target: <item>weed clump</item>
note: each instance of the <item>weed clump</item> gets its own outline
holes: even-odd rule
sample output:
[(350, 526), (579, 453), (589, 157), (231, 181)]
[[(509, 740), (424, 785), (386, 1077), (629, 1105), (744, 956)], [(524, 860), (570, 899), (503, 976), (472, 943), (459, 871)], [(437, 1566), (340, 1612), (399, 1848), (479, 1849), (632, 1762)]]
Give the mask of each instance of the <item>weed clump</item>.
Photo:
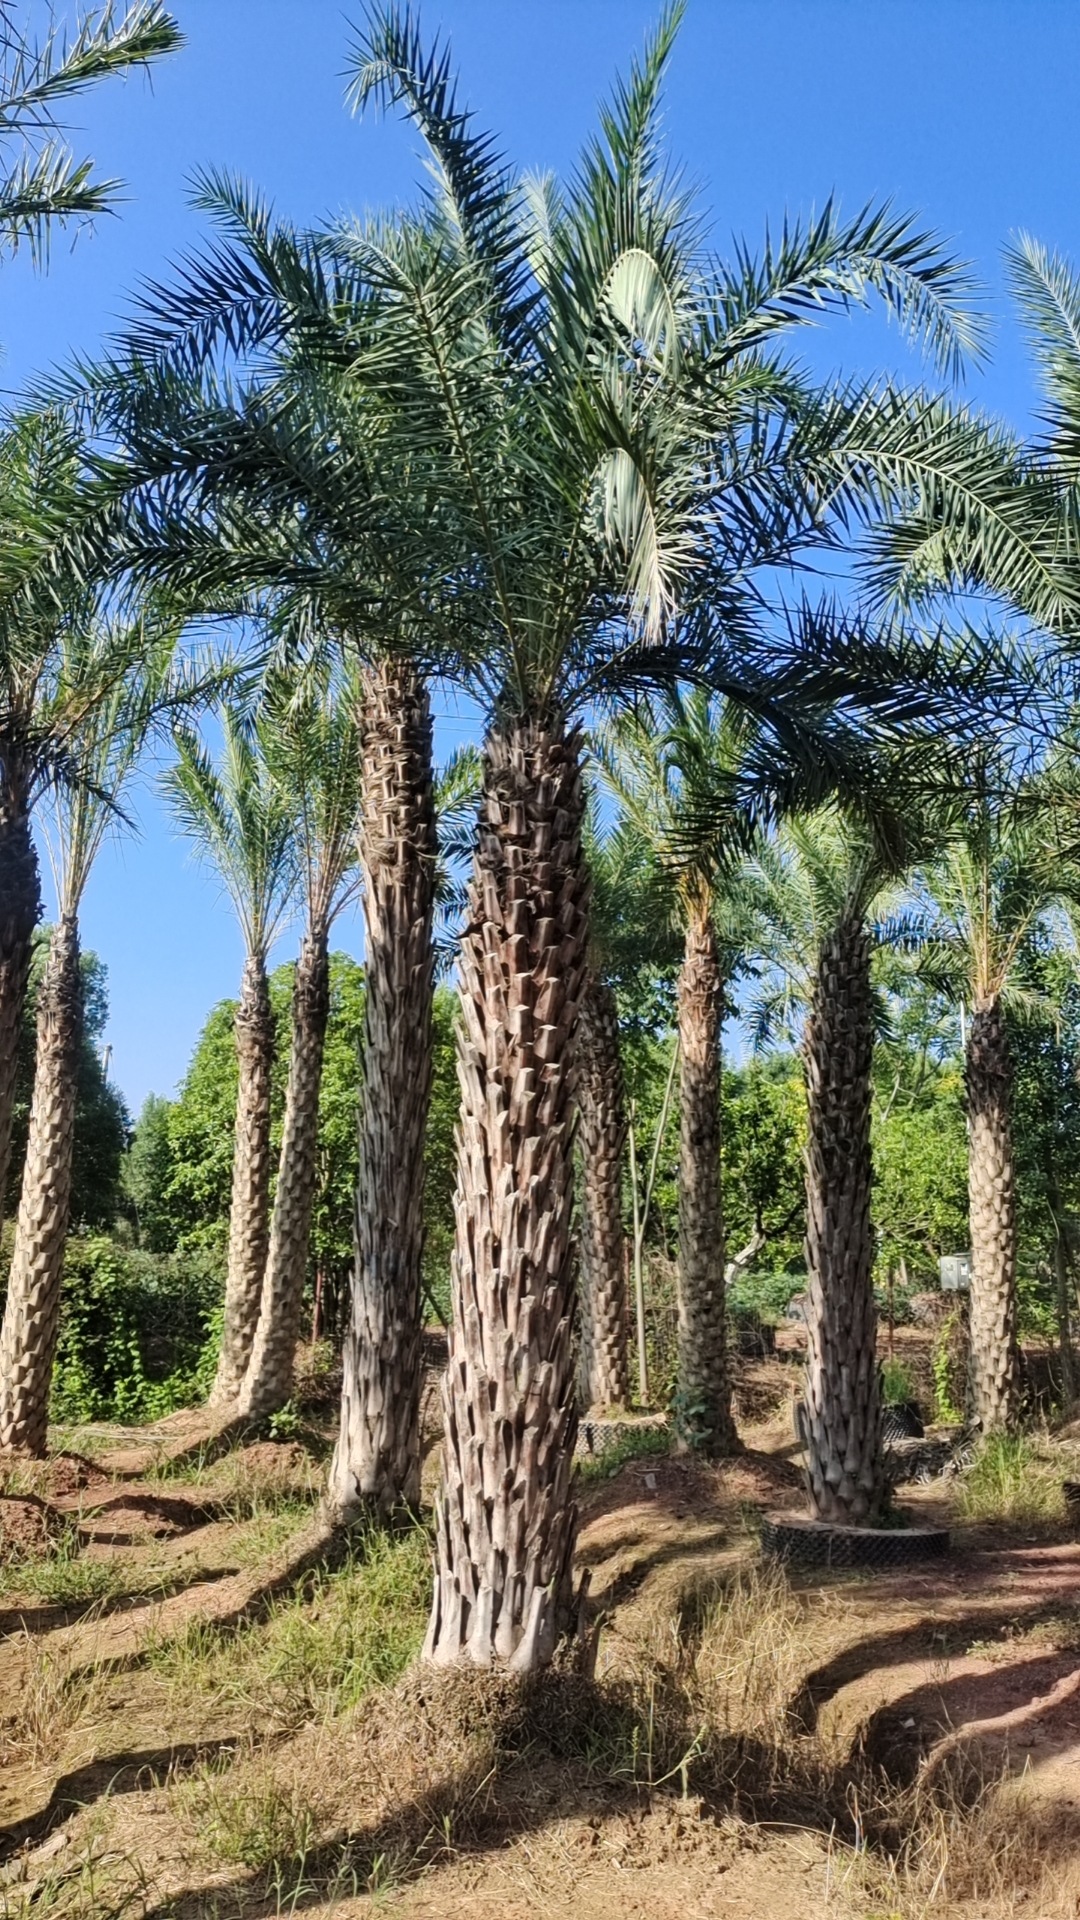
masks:
[(959, 1511), (967, 1520), (1016, 1524), (1059, 1521), (1064, 1517), (1065, 1507), (1061, 1477), (1041, 1454), (1031, 1439), (1023, 1435), (993, 1434), (986, 1436), (960, 1485)]

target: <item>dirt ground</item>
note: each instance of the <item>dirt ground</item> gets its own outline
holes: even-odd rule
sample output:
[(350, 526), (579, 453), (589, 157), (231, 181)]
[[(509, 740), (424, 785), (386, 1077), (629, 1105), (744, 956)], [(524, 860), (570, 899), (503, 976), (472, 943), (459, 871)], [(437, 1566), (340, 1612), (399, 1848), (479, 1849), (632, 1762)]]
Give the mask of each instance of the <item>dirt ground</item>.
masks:
[[(340, 1574), (317, 1511), (326, 1435), (209, 1448), (203, 1415), (178, 1416), (152, 1430), (88, 1429), (60, 1436), (49, 1462), (11, 1468), (0, 1502), (0, 1900), (5, 1911), (105, 1920), (308, 1912), (563, 1919), (748, 1920), (785, 1913), (801, 1920), (1080, 1915), (1080, 1542), (1054, 1517), (991, 1526), (958, 1516), (956, 1479), (904, 1491), (911, 1517), (954, 1526), (949, 1558), (902, 1572), (781, 1577), (760, 1567), (760, 1514), (801, 1505), (784, 1362), (743, 1367), (744, 1404), (771, 1415), (746, 1432), (746, 1453), (718, 1467), (650, 1452), (584, 1482), (579, 1553), (599, 1623), (595, 1684), (538, 1703), (441, 1692), (407, 1665), (415, 1639), (382, 1660), (375, 1613), (405, 1610), (422, 1630), (423, 1546), (404, 1544), (413, 1586), (399, 1605), (397, 1561)], [(1080, 1438), (1070, 1434), (1041, 1442), (1052, 1471), (1080, 1479)], [(358, 1581), (353, 1613), (341, 1613), (336, 1582)], [(336, 1664), (364, 1677), (344, 1704)]]

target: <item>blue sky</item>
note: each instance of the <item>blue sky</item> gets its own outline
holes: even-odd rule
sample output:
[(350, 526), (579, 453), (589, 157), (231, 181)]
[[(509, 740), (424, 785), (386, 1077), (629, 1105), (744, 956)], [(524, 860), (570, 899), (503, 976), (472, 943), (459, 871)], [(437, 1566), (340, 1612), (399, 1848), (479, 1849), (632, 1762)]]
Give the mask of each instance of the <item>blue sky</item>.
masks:
[[(1001, 246), (1021, 226), (1080, 262), (1080, 200), (1075, 127), (1080, 123), (1080, 7), (1075, 0), (690, 0), (671, 75), (667, 113), (672, 149), (698, 187), (721, 251), (734, 233), (756, 243), (765, 227), (837, 194), (848, 211), (880, 197), (917, 212), (976, 266), (995, 325), (991, 364), (967, 380), (970, 393), (1017, 425), (1029, 425), (1038, 397), (1002, 285)], [(416, 136), (396, 121), (353, 122), (342, 107), (345, 55), (360, 0), (172, 0), (188, 46), (147, 80), (114, 83), (72, 108), (73, 143), (127, 183), (126, 204), (73, 247), (58, 239), (47, 277), (21, 258), (2, 267), (0, 384), (15, 392), (30, 375), (94, 347), (123, 317), (126, 295), (200, 238), (200, 223), (185, 202), (193, 170), (208, 163), (243, 173), (293, 219), (313, 221), (406, 198), (418, 174)], [(135, 1109), (148, 1091), (172, 1091), (210, 1004), (234, 991), (240, 968), (239, 937), (212, 880), (195, 868), (151, 792), (144, 795), (142, 836), (107, 849), (89, 886), (83, 934), (110, 968), (112, 1073)], [(639, 44), (658, 8), (648, 0), (430, 0), (421, 13), (427, 28), (449, 30), (467, 98), (516, 162), (533, 169), (569, 167), (613, 72)], [(855, 373), (905, 363), (898, 340), (882, 323), (856, 320), (812, 341), (814, 363)], [(437, 735), (444, 752), (468, 729), (465, 715), (442, 712)], [(339, 943), (360, 954), (359, 922), (343, 923)]]

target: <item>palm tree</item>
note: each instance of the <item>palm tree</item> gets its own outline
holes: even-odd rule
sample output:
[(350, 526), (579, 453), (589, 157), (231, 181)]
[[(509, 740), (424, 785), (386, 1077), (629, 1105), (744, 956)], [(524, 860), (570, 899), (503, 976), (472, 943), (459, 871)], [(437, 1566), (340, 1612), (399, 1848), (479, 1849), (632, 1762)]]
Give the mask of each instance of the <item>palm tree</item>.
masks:
[(872, 972), (874, 948), (888, 931), (889, 889), (916, 852), (912, 817), (897, 807), (897, 785), (882, 781), (887, 800), (858, 814), (836, 808), (789, 822), (759, 849), (753, 864), (763, 918), (773, 929), (773, 968), (780, 991), (758, 1011), (759, 1035), (780, 1003), (788, 1019), (803, 1008), (802, 1045), (808, 1104), (807, 1196), (808, 1350), (805, 1387), (807, 1488), (813, 1515), (830, 1523), (872, 1525), (880, 1518), (886, 1494), (881, 1438), (872, 1237), (871, 1067), (877, 1018)]
[[(38, 999), (36, 1060), (27, 1149), (0, 1344), (0, 1448), (43, 1454), (45, 1448), (49, 1391), (57, 1331), (63, 1264), (68, 1228), (79, 1061), (83, 1035), (78, 915), (90, 872), (107, 833), (122, 816), (121, 804), (154, 724), (200, 695), (199, 679), (175, 671), (176, 628), (138, 622), (138, 667), (97, 702), (71, 744), (71, 759), (52, 801), (53, 838), (51, 844), (59, 910)], [(71, 626), (63, 636), (56, 699), (68, 703), (82, 685), (98, 684), (119, 658), (132, 658), (133, 644), (103, 623)]]
[(0, 430), (0, 524), (4, 528), (0, 588), (0, 1197), (6, 1192), (19, 1029), (24, 1009), (34, 931), (41, 912), (40, 876), (32, 831), (33, 808), (69, 765), (81, 732), (138, 665), (142, 636), (139, 622), (111, 623), (99, 630), (99, 644), (73, 652), (67, 641), (71, 632), (85, 632), (94, 619), (94, 579), (100, 577), (101, 548), (87, 536), (96, 511), (81, 475), (81, 442), (59, 415), (43, 413), (12, 416)]
[(586, 848), (591, 888), (587, 976), (579, 1014), (577, 1095), (581, 1168), (581, 1206), (579, 1240), (579, 1390), (584, 1406), (623, 1407), (630, 1399), (626, 1265), (622, 1180), (627, 1133), (627, 1109), (620, 1041), (617, 990), (654, 965), (671, 960), (670, 912), (663, 878), (645, 840), (626, 819), (604, 833), (595, 806), (586, 817)]
[(217, 763), (190, 729), (177, 731), (177, 759), (164, 781), (179, 826), (219, 878), (235, 912), (244, 941), (245, 960), (234, 1026), (238, 1061), (238, 1084), (222, 1347), (209, 1403), (216, 1407), (234, 1409), (252, 1353), (269, 1253), (268, 1215), (271, 1172), (270, 1103), (274, 1034), (267, 974), (267, 955), (292, 906), (296, 877), (292, 808), (265, 759), (253, 723), (227, 704), (219, 712), (223, 746)]
[(1060, 780), (1021, 782), (1010, 791), (1005, 769), (983, 766), (964, 812), (939, 859), (921, 871), (917, 893), (926, 917), (927, 943), (918, 964), (967, 1009), (965, 1067), (969, 1153), (969, 1208), (972, 1262), (969, 1319), (969, 1390), (973, 1419), (984, 1432), (1010, 1428), (1019, 1416), (1019, 1385), (1016, 1337), (1017, 1216), (1015, 1160), (1010, 1116), (1013, 1074), (1007, 1015), (1028, 1010), (1030, 996), (1021, 979), (1025, 951), (1040, 921), (1069, 884), (1071, 869), (1056, 833), (1048, 845), (1047, 816), (1061, 821), (1066, 790)]
[[(445, 1399), (446, 1487), (439, 1518), (439, 1575), (427, 1650), (432, 1659), (543, 1665), (568, 1615), (575, 1514), (569, 1495), (574, 1419), (570, 1350), (573, 1060), (586, 942), (578, 713), (598, 697), (709, 665), (732, 696), (766, 701), (776, 673), (776, 634), (746, 580), (754, 565), (784, 565), (802, 543), (823, 538), (823, 499), (848, 511), (889, 427), (884, 490), (895, 495), (918, 469), (925, 410), (845, 395), (825, 406), (771, 349), (778, 331), (824, 306), (845, 308), (879, 288), (907, 326), (949, 353), (972, 332), (951, 263), (903, 222), (873, 211), (842, 225), (832, 209), (755, 264), (705, 265), (690, 208), (658, 157), (656, 100), (677, 17), (672, 14), (610, 109), (566, 200), (548, 183), (529, 195), (456, 105), (448, 61), (439, 48), (427, 56), (408, 17), (374, 16), (358, 50), (354, 97), (403, 103), (430, 144), (437, 184), (420, 218), (341, 231), (313, 251), (332, 266), (362, 322), (346, 369), (353, 410), (373, 431), (347, 441), (334, 481), (364, 504), (364, 576), (394, 590), (376, 598), (395, 646), (453, 670), (484, 700), (488, 721), (482, 808), (462, 965), (462, 1114), (454, 1316)], [(322, 307), (281, 319), (279, 233), (264, 219), (252, 228), (259, 273), (246, 255), (222, 247), (171, 296), (158, 290), (138, 346), (144, 360), (202, 358), (209, 343), (322, 342)], [(873, 687), (884, 656), (854, 658), (833, 625), (815, 621), (814, 646), (788, 651), (790, 687), (824, 674)], [(942, 429), (932, 449), (935, 473), (961, 457)], [(148, 374), (143, 419), (160, 407), (162, 382)], [(272, 383), (251, 404), (262, 419), (278, 395)], [(213, 408), (198, 446), (214, 450)], [(396, 545), (409, 564), (384, 567)]]
[[(425, 479), (460, 547), (458, 614), (478, 582), (477, 635), (459, 666), (488, 709), (483, 796), (462, 956), (461, 1120), (450, 1363), (444, 1386), (444, 1487), (437, 1518), (438, 1574), (425, 1655), (434, 1661), (543, 1666), (570, 1617), (575, 1510), (569, 1487), (575, 1419), (571, 1353), (572, 1157), (575, 1034), (586, 977), (587, 927), (578, 712), (596, 698), (707, 669), (733, 697), (766, 703), (774, 689), (777, 637), (745, 582), (754, 565), (781, 564), (822, 530), (816, 472), (834, 488), (872, 458), (851, 405), (824, 411), (764, 344), (811, 303), (847, 302), (879, 284), (917, 327), (956, 340), (953, 269), (905, 227), (872, 214), (842, 232), (832, 212), (757, 268), (746, 262), (707, 285), (690, 208), (658, 158), (656, 102), (677, 19), (672, 13), (610, 108), (565, 200), (550, 184), (533, 193), (523, 250), (519, 185), (456, 103), (446, 55), (425, 52), (407, 16), (375, 15), (357, 54), (355, 98), (403, 104), (430, 144), (438, 185), (426, 228), (441, 244), (381, 249), (369, 233), (343, 234), (338, 246), (373, 282), (394, 288), (367, 377), (396, 389), (386, 428), (423, 453)], [(791, 675), (852, 672), (824, 622)]]
[(752, 936), (748, 902), (738, 883), (738, 860), (753, 830), (749, 810), (738, 789), (738, 743), (722, 702), (702, 690), (639, 703), (616, 721), (600, 748), (604, 775), (625, 814), (669, 871), (674, 910), (684, 945), (677, 992), (680, 1121), (678, 1274), (679, 1344), (676, 1428), (686, 1444), (714, 1456), (731, 1450), (736, 1442), (726, 1350), (725, 1250), (720, 1169), (720, 1041), (726, 981)]
[(76, 21), (71, 37), (64, 37), (52, 23), (43, 43), (37, 44), (16, 22), (11, 4), (0, 13), (0, 150), (5, 150), (6, 170), (0, 180), (0, 244), (12, 252), (25, 241), (39, 259), (47, 249), (50, 226), (92, 220), (94, 216), (112, 209), (120, 182), (93, 178), (93, 161), (77, 161), (58, 137), (57, 111), (63, 103), (103, 79), (149, 63), (181, 48), (184, 42), (175, 21), (159, 0), (135, 0), (121, 15), (111, 1)]
[(306, 1276), (318, 1157), (319, 1098), (329, 1002), (329, 938), (333, 923), (355, 890), (356, 837), (361, 769), (356, 689), (330, 681), (321, 687), (274, 676), (266, 691), (257, 734), (270, 776), (276, 782), (291, 818), (307, 918), (293, 984), (291, 1049), (282, 1137), (268, 1249), (256, 1330), (236, 1402), (239, 1413), (262, 1417), (283, 1407), (292, 1393), (294, 1355)]

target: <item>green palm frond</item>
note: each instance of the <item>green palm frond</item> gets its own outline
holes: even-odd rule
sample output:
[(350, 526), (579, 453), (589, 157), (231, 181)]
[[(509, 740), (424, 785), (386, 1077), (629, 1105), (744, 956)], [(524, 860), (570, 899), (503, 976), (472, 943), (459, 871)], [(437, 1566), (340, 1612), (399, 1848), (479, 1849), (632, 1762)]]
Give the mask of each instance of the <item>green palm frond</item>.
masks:
[(110, 209), (121, 183), (94, 177), (92, 161), (78, 161), (56, 137), (61, 104), (104, 79), (150, 63), (178, 49), (184, 43), (176, 22), (159, 0), (135, 0), (121, 13), (112, 0), (84, 14), (69, 37), (54, 26), (39, 44), (16, 27), (10, 6), (0, 8), (0, 148), (15, 140), (24, 148), (0, 180), (0, 242), (13, 251), (27, 243), (37, 259), (46, 252), (50, 225), (89, 218)]
[(298, 874), (292, 814), (285, 794), (260, 753), (257, 733), (251, 718), (238, 716), (229, 705), (219, 708), (222, 748), (216, 760), (192, 729), (182, 726), (175, 733), (176, 760), (164, 776), (164, 788), (180, 830), (192, 841), (200, 857), (218, 876), (234, 907), (249, 954), (265, 957), (292, 908)]
[(1047, 404), (1047, 421), (1050, 428), (1049, 451), (1053, 457), (1074, 465), (1080, 455), (1080, 278), (1061, 255), (1050, 252), (1032, 237), (1022, 232), (1006, 251), (1006, 270), (1039, 368)]

